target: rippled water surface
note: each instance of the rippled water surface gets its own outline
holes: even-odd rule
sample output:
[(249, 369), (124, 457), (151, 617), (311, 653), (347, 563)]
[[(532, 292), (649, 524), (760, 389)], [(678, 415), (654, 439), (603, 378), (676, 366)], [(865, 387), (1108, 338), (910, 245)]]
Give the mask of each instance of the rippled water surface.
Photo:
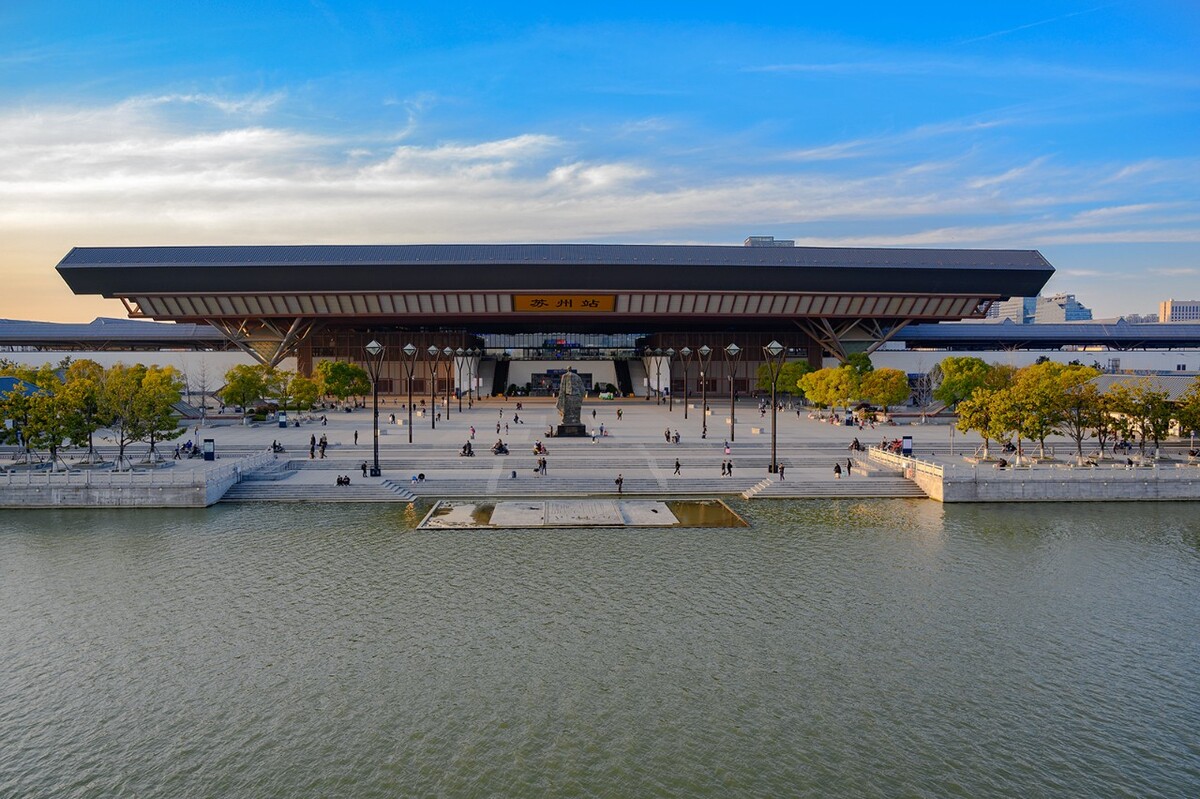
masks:
[(752, 526), (721, 529), (413, 531), (421, 510), (379, 506), (227, 506), (192, 512), (4, 512), (0, 517), (0, 797), (765, 796), (1199, 796), (1200, 792), (1200, 524), (1192, 504), (944, 506), (910, 501), (762, 503), (734, 505)]

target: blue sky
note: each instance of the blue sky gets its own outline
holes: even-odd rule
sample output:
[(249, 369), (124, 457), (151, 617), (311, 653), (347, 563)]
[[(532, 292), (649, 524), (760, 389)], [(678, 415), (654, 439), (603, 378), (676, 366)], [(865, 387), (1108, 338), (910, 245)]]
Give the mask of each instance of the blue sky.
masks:
[(6, 3), (0, 12), (0, 259), (13, 290), (0, 297), (0, 317), (74, 320), (123, 313), (120, 304), (72, 297), (51, 268), (71, 246), (114, 244), (550, 241), (738, 243), (750, 233), (792, 238), (803, 244), (1039, 248), (1059, 270), (1048, 290), (1073, 292), (1101, 316), (1155, 312), (1160, 298), (1200, 299), (1200, 4), (1192, 2), (1083, 2), (770, 4), (597, 4), (576, 10), (557, 4), (413, 4), (330, 2)]

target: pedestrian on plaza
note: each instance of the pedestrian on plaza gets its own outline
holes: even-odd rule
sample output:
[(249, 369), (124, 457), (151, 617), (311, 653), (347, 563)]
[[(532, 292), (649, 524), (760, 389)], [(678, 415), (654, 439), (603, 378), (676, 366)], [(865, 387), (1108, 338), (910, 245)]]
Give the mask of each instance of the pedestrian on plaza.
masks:
[(667, 444), (671, 442), (671, 432), (669, 427), (664, 432), (664, 438)]
[(543, 457), (540, 462), (541, 473), (543, 477), (547, 475), (547, 469), (548, 463), (547, 459)]
[(593, 409), (591, 414), (593, 419), (596, 419), (597, 413), (595, 409)]
[(472, 440), (476, 437), (475, 436), (476, 431), (473, 425), (469, 427), (470, 437)]
[(622, 419), (623, 412), (622, 409), (618, 408), (616, 413), (618, 421)]
[[(509, 434), (509, 424), (505, 422), (504, 426), (504, 430), (505, 434)], [(514, 421), (516, 420), (514, 416)]]
[(721, 476), (723, 477), (727, 476), (727, 464), (724, 459), (721, 464)]
[(677, 458), (674, 464), (674, 475), (681, 475), (681, 463)]
[(727, 463), (727, 476), (732, 477), (733, 471), (733, 464), (730, 459)]
[(678, 430), (675, 430), (673, 437), (674, 444), (678, 445), (680, 442), (680, 434)]
[(365, 479), (367, 476), (368, 467), (366, 461), (363, 461), (361, 465), (362, 475)]
[(841, 468), (840, 463), (835, 463), (834, 468), (834, 475), (835, 479), (840, 479), (842, 472)]
[(846, 474), (848, 478), (851, 476), (852, 470), (852, 460), (848, 457), (846, 467)]
[(782, 464), (778, 464), (778, 475), (781, 482), (785, 480), (785, 466)]
[(501, 430), (501, 425), (499, 421), (496, 425), (496, 433), (499, 434)]
[(615, 481), (616, 487), (617, 485), (618, 494), (621, 494), (623, 490), (623, 475), (619, 473)]
[(358, 431), (356, 430), (354, 431), (353, 432), (353, 442), (356, 447), (358, 443)]

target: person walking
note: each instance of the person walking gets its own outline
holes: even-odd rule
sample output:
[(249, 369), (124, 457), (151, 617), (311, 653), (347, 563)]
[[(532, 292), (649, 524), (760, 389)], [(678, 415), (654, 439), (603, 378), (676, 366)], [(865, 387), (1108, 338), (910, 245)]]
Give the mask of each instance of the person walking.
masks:
[(730, 459), (727, 463), (727, 476), (732, 477), (733, 471), (733, 464)]
[(358, 443), (358, 431), (356, 430), (354, 431), (353, 432), (353, 442), (356, 447)]
[(727, 474), (727, 463), (724, 459), (721, 464), (721, 476), (726, 478)]
[(678, 430), (674, 430), (673, 439), (674, 444), (678, 445), (680, 441), (680, 434)]
[(622, 409), (618, 408), (616, 412), (616, 415), (619, 422), (622, 418), (623, 413)]
[(623, 475), (619, 473), (615, 481), (617, 488), (618, 494), (621, 494), (623, 490)]
[(365, 479), (367, 476), (368, 467), (366, 461), (363, 461), (361, 465), (362, 475)]
[(595, 420), (597, 416), (597, 412), (594, 408), (591, 413), (593, 420)]
[(473, 441), (475, 438), (476, 431), (475, 429), (473, 425), (469, 427), (470, 437)]
[(835, 479), (840, 479), (842, 472), (841, 468), (840, 463), (835, 463), (834, 468), (834, 475)]
[(846, 476), (849, 478), (852, 472), (852, 460), (848, 457), (846, 467)]
[(668, 427), (664, 432), (664, 438), (667, 444), (671, 442), (671, 432)]
[(778, 464), (778, 473), (779, 481), (784, 481), (785, 477), (785, 466), (782, 464)]
[(680, 461), (676, 458), (674, 465), (674, 475), (681, 475), (681, 465)]

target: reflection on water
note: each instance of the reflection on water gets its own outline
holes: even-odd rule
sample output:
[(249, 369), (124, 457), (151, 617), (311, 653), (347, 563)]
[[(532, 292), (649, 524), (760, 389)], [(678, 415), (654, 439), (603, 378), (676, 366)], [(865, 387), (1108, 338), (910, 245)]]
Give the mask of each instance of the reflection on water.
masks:
[(927, 501), (731, 502), (750, 527), (499, 530), (480, 536), (415, 529), (427, 507), (380, 505), (219, 506), (201, 511), (7, 512), (0, 524), (0, 796), (544, 796), (548, 795), (829, 796), (1200, 796), (1200, 651), (1200, 559), (1192, 504), (942, 506)]

